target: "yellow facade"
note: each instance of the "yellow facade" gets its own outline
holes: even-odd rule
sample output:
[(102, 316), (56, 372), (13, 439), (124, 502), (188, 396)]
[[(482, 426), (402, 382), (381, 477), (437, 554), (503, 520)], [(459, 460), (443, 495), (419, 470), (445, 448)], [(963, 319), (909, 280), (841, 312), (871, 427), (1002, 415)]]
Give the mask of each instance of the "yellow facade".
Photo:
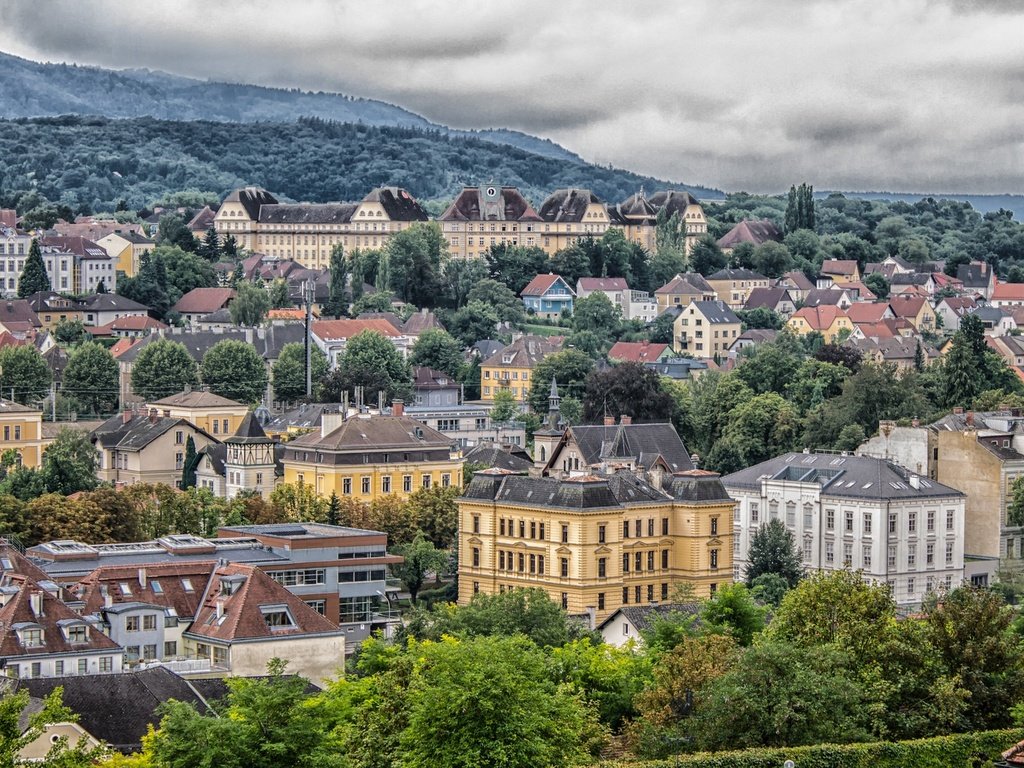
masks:
[(818, 328), (811, 325), (806, 318), (797, 313), (792, 316), (786, 323), (786, 328), (797, 335), (806, 335), (816, 331), (822, 334), (825, 344), (834, 344), (842, 332), (852, 333), (854, 326), (851, 320), (844, 314), (837, 314), (828, 325)]
[(151, 252), (156, 246), (155, 242), (135, 242), (117, 233), (112, 233), (96, 241), (111, 257), (116, 259), (116, 270), (122, 272), (128, 277), (134, 277), (139, 270), (141, 258), (144, 254)]
[[(459, 500), (459, 603), (466, 604), (476, 592), (493, 594), (519, 588), (542, 588), (571, 614), (582, 614), (594, 610), (598, 622), (625, 606), (670, 602), (680, 585), (692, 585), (696, 598), (705, 598), (732, 579), (732, 522), (734, 502), (728, 498), (713, 502), (691, 502), (667, 498), (662, 501), (591, 509), (561, 509), (548, 506), (540, 500), (530, 503), (464, 497)], [(605, 479), (589, 477), (574, 482), (601, 482)], [(533, 482), (550, 484), (560, 481), (529, 478)]]
[(249, 410), (246, 405), (203, 391), (194, 391), (177, 394), (149, 404), (145, 408), (157, 411), (157, 415), (185, 419), (200, 429), (221, 440), (234, 434)]
[(610, 222), (607, 208), (605, 204), (600, 202), (591, 202), (586, 207), (580, 221), (554, 222), (550, 223), (546, 222), (540, 224), (540, 245), (547, 254), (551, 255), (572, 245), (584, 238), (590, 237), (597, 239), (603, 236), (610, 226)]
[(0, 456), (10, 451), (15, 451), (18, 457), (16, 462), (30, 469), (40, 466), (43, 449), (42, 428), (42, 412), (6, 399), (0, 399)]
[(676, 318), (673, 325), (673, 348), (678, 353), (704, 359), (723, 358), (726, 353), (742, 332), (741, 322), (713, 322), (701, 309), (701, 302), (692, 302), (688, 307), (684, 308)]
[(419, 488), (462, 486), (462, 457), (451, 456), (448, 460), (429, 462), (399, 462), (384, 464), (366, 464), (334, 466), (319, 464), (314, 460), (306, 461), (285, 461), (283, 483), (296, 485), (300, 483), (313, 487), (318, 496), (329, 497), (334, 493), (341, 499), (354, 499), (368, 504), (377, 499), (393, 495), (405, 500)]
[(532, 369), (525, 367), (506, 366), (499, 363), (481, 368), (481, 400), (493, 401), (496, 394), (502, 390), (507, 390), (514, 396), (517, 401), (522, 402), (528, 398), (530, 389), (532, 385)]

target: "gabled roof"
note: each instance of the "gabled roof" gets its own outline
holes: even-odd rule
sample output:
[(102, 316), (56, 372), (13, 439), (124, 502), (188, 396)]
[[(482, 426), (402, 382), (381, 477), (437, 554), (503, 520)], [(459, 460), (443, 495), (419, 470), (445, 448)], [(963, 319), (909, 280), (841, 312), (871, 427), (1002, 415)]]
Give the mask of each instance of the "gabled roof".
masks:
[(107, 259), (111, 258), (104, 248), (92, 240), (77, 235), (58, 235), (54, 236), (46, 236), (38, 238), (39, 246), (44, 247), (57, 248), (74, 254), (80, 258), (89, 259)]
[(413, 374), (413, 387), (416, 390), (433, 389), (457, 389), (461, 386), (456, 379), (448, 374), (425, 366), (414, 366), (412, 370)]
[(694, 469), (691, 457), (672, 424), (666, 423), (650, 423), (652, 424), (579, 425), (568, 428), (568, 436), (574, 438), (581, 452), (583, 462), (588, 466), (598, 465), (606, 461), (632, 459), (646, 468), (651, 468), (660, 457), (673, 473)]
[(132, 414), (129, 421), (125, 424), (122, 414), (118, 414), (105, 421), (91, 433), (91, 439), (106, 448), (116, 448), (120, 451), (141, 451), (164, 434), (179, 425), (192, 429), (201, 434), (207, 434), (184, 419), (169, 417), (138, 415)]
[(129, 315), (120, 317), (102, 326), (94, 326), (87, 328), (88, 332), (95, 336), (111, 335), (116, 332), (145, 331), (151, 331), (167, 329), (168, 325), (146, 315)]
[(533, 464), (532, 460), (526, 452), (518, 446), (502, 445), (490, 441), (479, 443), (463, 455), (467, 465), (482, 465), (488, 468), (497, 468), (517, 472), (525, 472), (532, 468)]
[[(177, 616), (186, 621), (194, 617), (199, 608), (201, 597), (217, 560), (212, 559), (192, 561), (186, 560), (141, 565), (102, 565), (81, 579), (72, 589), (84, 605), (83, 614), (100, 614), (107, 606), (108, 599), (112, 608), (134, 604), (147, 604), (173, 610)], [(187, 580), (191, 589), (187, 589), (183, 580)]]
[(963, 284), (966, 288), (986, 289), (990, 284), (994, 276), (994, 271), (988, 263), (984, 261), (973, 261), (967, 264), (962, 264), (958, 266), (957, 277)]
[(845, 312), (853, 324), (870, 323), (880, 323), (884, 318), (895, 316), (887, 302), (876, 303), (866, 302), (858, 302), (851, 305)]
[(192, 290), (185, 294), (174, 306), (171, 310), (184, 314), (208, 314), (225, 307), (236, 295), (235, 289), (218, 287), (212, 288), (199, 287)]
[(39, 409), (24, 405), (8, 399), (0, 398), (0, 416), (7, 414), (15, 414), (42, 413)]
[(717, 241), (719, 247), (725, 249), (734, 248), (741, 243), (748, 243), (757, 246), (769, 241), (782, 242), (783, 234), (774, 223), (766, 219), (761, 220), (744, 220), (738, 223), (725, 235)]
[[(481, 363), (482, 367), (505, 365), (520, 368), (532, 368), (545, 357), (559, 350), (561, 346), (560, 342), (556, 342), (553, 337), (523, 336), (504, 347)], [(503, 361), (510, 356), (512, 360), (507, 363)]]
[(656, 620), (667, 618), (674, 614), (680, 614), (693, 617), (697, 620), (702, 610), (703, 604), (695, 601), (694, 603), (670, 603), (642, 606), (622, 606), (597, 626), (597, 630), (601, 630), (619, 617), (623, 618), (638, 631), (645, 631), (653, 627)]
[(743, 308), (749, 310), (757, 308), (763, 308), (775, 310), (778, 305), (784, 302), (794, 303), (789, 293), (788, 289), (779, 287), (763, 288), (765, 287), (759, 287), (751, 290), (751, 291)]
[(501, 187), (498, 192), (499, 200), (494, 206), (485, 206), (484, 195), (481, 187), (465, 187), (438, 220), (443, 221), (480, 221), (484, 220), (507, 221), (527, 221), (540, 222), (541, 218), (518, 189), (514, 187)]
[(226, 407), (245, 408), (243, 404), (204, 390), (189, 390), (160, 399), (148, 405), (154, 407), (205, 408), (221, 408)]
[(924, 286), (933, 280), (931, 273), (895, 273), (890, 279), (890, 285), (913, 285)]
[(744, 268), (726, 268), (718, 271), (707, 277), (707, 281), (768, 281), (767, 277), (752, 270)]
[[(257, 567), (235, 563), (218, 565), (212, 572), (195, 618), (185, 635), (230, 643), (239, 641), (315, 635), (341, 635), (343, 631)], [(286, 610), (292, 621), (288, 624), (271, 626), (266, 618), (266, 611)]]
[[(3, 591), (9, 591), (7, 602), (0, 609), (0, 655), (7, 658), (64, 653), (72, 655), (93, 652), (113, 651), (120, 652), (120, 646), (96, 628), (91, 628), (86, 643), (71, 643), (66, 637), (62, 629), (65, 623), (80, 624), (89, 623), (57, 597), (49, 593), (41, 583), (21, 574), (8, 573), (0, 581)], [(24, 645), (17, 631), (21, 628), (37, 628), (42, 630), (42, 644), (36, 646)], [(39, 595), (41, 611), (37, 614), (32, 605), (32, 595)]]
[(730, 308), (723, 301), (691, 301), (689, 306), (698, 310), (710, 324), (740, 324), (740, 320)]
[(214, 228), (214, 223), (216, 212), (208, 204), (194, 215), (192, 219), (188, 222), (187, 227), (193, 232), (202, 232), (204, 233), (210, 229)]
[(825, 305), (835, 306), (845, 299), (851, 299), (850, 295), (844, 288), (838, 287), (824, 289), (816, 288), (809, 290), (805, 298), (804, 303), (804, 307), (813, 307)]
[(629, 287), (624, 277), (582, 277), (578, 279), (577, 285), (579, 292), (586, 291), (590, 292), (607, 291), (628, 291)]
[(926, 304), (926, 298), (918, 297), (891, 296), (889, 301), (889, 305), (897, 318), (916, 318)]
[(1017, 301), (1024, 301), (1024, 283), (1005, 283), (997, 281), (992, 293), (992, 300)]
[(116, 294), (105, 293), (103, 294), (94, 294), (83, 297), (80, 301), (85, 311), (122, 311), (149, 312), (149, 307)]
[(434, 312), (424, 309), (409, 316), (400, 329), (407, 335), (412, 336), (417, 336), (428, 330), (435, 329), (444, 330), (444, 327)]
[(339, 319), (337, 320), (320, 320), (312, 323), (312, 334), (323, 341), (349, 339), (364, 331), (373, 331), (390, 338), (401, 336), (400, 332), (389, 322), (383, 319)]
[(627, 342), (619, 341), (614, 344), (607, 354), (609, 360), (616, 360), (624, 362), (635, 362), (640, 363), (659, 360), (666, 351), (670, 345), (663, 343), (635, 342)]
[(575, 295), (574, 291), (560, 275), (550, 273), (545, 275), (541, 274), (534, 277), (521, 292), (519, 296), (543, 296), (553, 286), (560, 281), (566, 288), (570, 295)]
[(700, 273), (686, 273), (684, 274), (678, 274), (667, 283), (655, 291), (655, 295), (662, 294), (711, 294), (715, 293), (714, 289)]
[(940, 304), (945, 304), (955, 315), (962, 316), (967, 314), (969, 310), (973, 309), (978, 305), (974, 298), (967, 296), (954, 296), (952, 297), (941, 297), (937, 303), (936, 307)]
[(841, 309), (832, 305), (821, 305), (814, 307), (804, 307), (794, 313), (793, 318), (799, 318), (804, 320), (813, 330), (824, 331), (832, 327), (838, 318), (842, 317), (846, 317), (846, 313)]
[(604, 204), (593, 192), (587, 189), (566, 188), (555, 190), (540, 206), (539, 215), (545, 222), (583, 222), (588, 206), (592, 204)]
[(784, 281), (791, 282), (796, 290), (808, 291), (814, 289), (816, 285), (802, 271), (794, 270), (783, 274), (779, 280), (780, 284)]
[(0, 299), (0, 323), (6, 325), (12, 322), (21, 322), (30, 324), (33, 327), (41, 327), (41, 322), (36, 314), (33, 310), (28, 300), (22, 299)]
[(836, 275), (851, 276), (858, 273), (858, 264), (856, 260), (825, 259), (822, 264), (821, 273), (828, 275)]
[(109, 349), (112, 355), (116, 360), (125, 352), (137, 343), (141, 339), (128, 337), (122, 337)]
[(266, 190), (260, 187), (251, 186), (234, 190), (225, 200), (224, 203), (237, 202), (241, 204), (250, 219), (255, 221), (259, 219), (260, 207), (264, 205), (276, 205), (278, 202), (276, 198)]
[(336, 429), (324, 436), (318, 431), (306, 434), (288, 443), (289, 447), (308, 447), (323, 451), (362, 451), (374, 449), (399, 449), (450, 448), (453, 439), (409, 416), (380, 415), (376, 414), (360, 414), (348, 418)]

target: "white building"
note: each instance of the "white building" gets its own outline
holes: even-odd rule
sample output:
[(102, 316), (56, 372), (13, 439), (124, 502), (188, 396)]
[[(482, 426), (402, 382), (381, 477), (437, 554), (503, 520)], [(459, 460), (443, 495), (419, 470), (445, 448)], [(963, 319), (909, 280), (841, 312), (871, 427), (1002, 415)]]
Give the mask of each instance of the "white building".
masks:
[(918, 606), (929, 591), (948, 590), (963, 581), (965, 496), (961, 492), (882, 459), (819, 453), (787, 453), (722, 478), (722, 482), (735, 500), (734, 574), (738, 579), (745, 571), (752, 535), (763, 524), (773, 519), (782, 520), (794, 535), (807, 570), (853, 569), (863, 571), (865, 579), (889, 584), (896, 602), (902, 606)]
[(576, 286), (576, 292), (577, 298), (583, 298), (597, 292), (604, 293), (619, 311), (624, 319), (639, 319), (646, 323), (653, 321), (658, 316), (658, 307), (656, 299), (649, 292), (630, 289), (625, 279), (621, 277), (614, 278), (606, 277), (583, 277), (578, 279)]

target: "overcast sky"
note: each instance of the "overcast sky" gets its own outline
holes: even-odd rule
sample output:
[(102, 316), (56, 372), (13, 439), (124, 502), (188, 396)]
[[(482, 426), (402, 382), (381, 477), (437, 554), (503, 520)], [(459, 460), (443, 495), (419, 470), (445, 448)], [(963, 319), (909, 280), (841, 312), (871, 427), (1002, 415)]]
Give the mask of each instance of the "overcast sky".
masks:
[(674, 180), (738, 190), (774, 192), (805, 180), (821, 189), (1024, 193), (1024, 5), (1007, 0), (715, 1), (601, 3), (576, 1), (402, 0), (266, 0), (145, 3), (134, 0), (4, 0), (0, 5), (0, 49), (30, 58), (117, 67), (148, 67), (196, 77), (340, 92), (392, 101), (445, 125), (466, 128), (510, 127), (553, 139), (588, 159)]

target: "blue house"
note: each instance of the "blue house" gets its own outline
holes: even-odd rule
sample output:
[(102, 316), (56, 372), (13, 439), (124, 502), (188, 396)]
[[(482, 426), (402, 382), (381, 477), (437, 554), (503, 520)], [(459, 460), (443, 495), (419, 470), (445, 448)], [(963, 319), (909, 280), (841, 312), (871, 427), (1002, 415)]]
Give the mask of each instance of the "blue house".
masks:
[(573, 309), (573, 301), (575, 294), (570, 286), (561, 276), (550, 273), (546, 275), (538, 275), (522, 290), (521, 295), (527, 311), (533, 311), (537, 316), (551, 319), (557, 318), (566, 312), (571, 313)]

